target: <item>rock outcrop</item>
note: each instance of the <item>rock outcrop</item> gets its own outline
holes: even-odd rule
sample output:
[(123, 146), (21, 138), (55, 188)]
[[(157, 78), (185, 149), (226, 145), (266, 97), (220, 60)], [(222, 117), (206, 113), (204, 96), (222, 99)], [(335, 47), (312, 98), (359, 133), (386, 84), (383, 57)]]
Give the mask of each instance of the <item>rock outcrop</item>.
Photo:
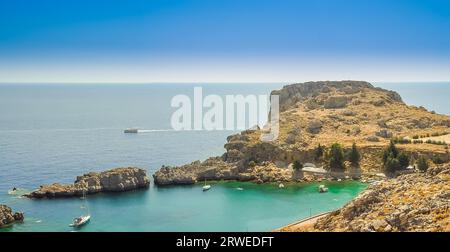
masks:
[(9, 207), (5, 205), (0, 205), (0, 228), (4, 227), (13, 223), (17, 221), (23, 221), (24, 217), (24, 214), (20, 212), (17, 212), (13, 213), (12, 209)]
[[(279, 137), (271, 142), (260, 141), (265, 129), (254, 128), (229, 136), (224, 146), (226, 151), (222, 156), (177, 167), (164, 166), (153, 176), (157, 185), (180, 184), (191, 184), (205, 179), (218, 180), (251, 180), (256, 182), (293, 180), (299, 181), (298, 176), (292, 176), (292, 164), (295, 160), (304, 163), (313, 163), (318, 167), (322, 166), (326, 169), (329, 163), (326, 157), (317, 159), (315, 150), (319, 145), (327, 147), (338, 141), (347, 152), (355, 142), (361, 152), (362, 159), (360, 164), (362, 172), (375, 174), (383, 172), (382, 159), (383, 150), (389, 143), (392, 138), (401, 139), (419, 135), (429, 135), (436, 133), (449, 132), (449, 116), (429, 112), (424, 109), (406, 105), (396, 92), (374, 87), (370, 83), (361, 81), (322, 81), (288, 85), (279, 90), (272, 91), (272, 95), (279, 95), (280, 106)], [(425, 155), (431, 158), (435, 155), (446, 156), (446, 150), (441, 146), (424, 142), (411, 144), (399, 144), (398, 148), (407, 153), (414, 153), (416, 159), (420, 155)], [(306, 174), (301, 180), (308, 179)]]
[(77, 177), (73, 184), (62, 184), (56, 183), (49, 185), (43, 185), (37, 190), (25, 195), (30, 198), (49, 198), (68, 197), (81, 196), (84, 194), (92, 194), (100, 192), (120, 192), (143, 188), (148, 188), (150, 181), (144, 169), (133, 167), (128, 167), (126, 168), (117, 168), (98, 173), (96, 172), (91, 172)]
[(431, 169), (425, 173), (419, 173), (403, 175), (391, 180), (377, 183), (371, 186), (357, 197), (342, 208), (318, 220), (314, 226), (314, 231), (376, 231), (380, 232), (403, 231), (450, 231), (450, 165), (446, 164)]

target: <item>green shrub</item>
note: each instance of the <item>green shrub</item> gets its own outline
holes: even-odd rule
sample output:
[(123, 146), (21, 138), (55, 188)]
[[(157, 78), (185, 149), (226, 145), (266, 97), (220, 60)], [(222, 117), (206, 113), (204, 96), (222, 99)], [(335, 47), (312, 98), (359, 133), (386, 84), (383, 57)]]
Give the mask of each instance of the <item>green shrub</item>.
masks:
[(297, 160), (295, 161), (294, 161), (293, 165), (293, 169), (296, 170), (301, 170), (303, 168), (303, 164)]
[(386, 164), (388, 157), (391, 156), (396, 159), (399, 153), (399, 152), (395, 145), (393, 141), (391, 141), (390, 144), (386, 150), (384, 151), (383, 156), (383, 164)]
[(425, 171), (427, 170), (429, 166), (428, 165), (428, 160), (423, 156), (419, 157), (419, 158), (417, 162), (417, 168), (421, 171)]
[(406, 153), (402, 152), (401, 151), (397, 158), (399, 162), (401, 170), (402, 169), (404, 169), (408, 167), (410, 163), (410, 158)]
[(396, 171), (400, 170), (401, 166), (399, 160), (396, 158), (391, 157), (393, 156), (389, 156), (385, 164), (385, 168), (386, 172), (393, 174)]
[(390, 144), (383, 153), (383, 164), (386, 172), (392, 174), (399, 170), (404, 169), (409, 165), (410, 161), (410, 156), (403, 152), (399, 152), (399, 151), (396, 147), (393, 141), (391, 141)]
[(437, 155), (433, 155), (432, 160), (433, 163), (436, 164), (441, 164), (445, 163), (445, 160), (441, 158), (441, 157)]

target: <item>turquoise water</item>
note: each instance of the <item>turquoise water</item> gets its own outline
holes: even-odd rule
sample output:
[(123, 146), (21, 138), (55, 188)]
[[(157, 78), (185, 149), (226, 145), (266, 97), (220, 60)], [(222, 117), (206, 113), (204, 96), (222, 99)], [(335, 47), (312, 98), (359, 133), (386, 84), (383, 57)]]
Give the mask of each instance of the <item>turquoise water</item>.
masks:
[[(85, 213), (85, 209), (80, 208), (83, 200), (77, 199), (38, 200), (16, 199), (13, 204), (17, 209), (27, 209), (27, 220), (22, 224), (14, 225), (10, 230), (17, 231), (187, 231), (268, 231), (301, 218), (332, 209), (342, 205), (353, 197), (366, 186), (356, 182), (329, 183), (330, 192), (323, 194), (317, 192), (318, 184), (290, 185), (280, 190), (276, 184), (264, 185), (259, 185), (251, 183), (223, 182), (216, 184), (212, 184), (212, 188), (206, 192), (201, 191), (201, 185), (160, 188), (152, 187), (148, 190), (124, 193), (120, 195), (112, 194), (101, 194), (88, 196), (88, 206), (93, 217), (89, 224), (80, 229), (74, 229), (68, 226), (72, 217)], [(238, 186), (245, 190), (237, 190)]]
[[(170, 116), (175, 109), (170, 107), (170, 99), (177, 94), (192, 95), (194, 84), (155, 84), (143, 85), (0, 85), (0, 202), (11, 206), (14, 210), (25, 212), (26, 222), (1, 231), (73, 231), (68, 226), (73, 217), (83, 214), (86, 210), (80, 209), (81, 199), (33, 200), (18, 198), (7, 193), (13, 186), (30, 190), (42, 184), (55, 182), (72, 183), (76, 176), (91, 171), (99, 171), (115, 167), (132, 165), (143, 167), (152, 175), (161, 165), (178, 165), (215, 155), (221, 155), (226, 138), (233, 131), (170, 131)], [(100, 194), (89, 196), (88, 203), (93, 217), (91, 223), (78, 231), (267, 231), (304, 217), (340, 207), (364, 189), (365, 185), (355, 182), (329, 183), (330, 193), (317, 194), (317, 184), (289, 185), (283, 190), (274, 185), (260, 185), (228, 182), (215, 184), (209, 192), (202, 192), (200, 185), (192, 186), (157, 188), (152, 185), (150, 189), (120, 194)], [(399, 90), (406, 101), (411, 104), (430, 106), (438, 112), (450, 114), (449, 107), (450, 84), (440, 84), (415, 85), (413, 90), (404, 85), (384, 84), (393, 89), (405, 89), (406, 96)], [(268, 94), (271, 90), (280, 88), (282, 84), (245, 85), (233, 84), (203, 85), (205, 94)], [(122, 129), (135, 126), (143, 129), (160, 130), (135, 135), (122, 133)], [(241, 186), (243, 191), (237, 190)]]

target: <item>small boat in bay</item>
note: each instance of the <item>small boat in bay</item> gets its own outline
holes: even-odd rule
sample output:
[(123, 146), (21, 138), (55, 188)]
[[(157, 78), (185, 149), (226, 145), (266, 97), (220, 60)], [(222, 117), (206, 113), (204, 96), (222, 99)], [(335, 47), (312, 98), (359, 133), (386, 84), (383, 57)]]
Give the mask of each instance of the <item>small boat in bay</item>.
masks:
[(280, 183), (279, 186), (279, 188), (284, 188), (285, 187), (283, 183)]
[(87, 204), (86, 203), (86, 196), (84, 191), (83, 190), (83, 195), (82, 200), (83, 198), (84, 204), (79, 208), (86, 209), (87, 209), (87, 214), (74, 218), (72, 224), (69, 225), (76, 228), (77, 228), (82, 226), (86, 224), (90, 221), (91, 217), (89, 209)]
[(75, 218), (74, 217), (73, 223), (70, 225), (73, 227), (80, 227), (84, 225), (90, 221), (91, 216), (89, 215), (84, 215), (86, 216), (82, 216)]
[(319, 193), (323, 193), (328, 192), (328, 188), (326, 187), (324, 186), (326, 185), (320, 185), (319, 188)]
[(211, 187), (211, 186), (206, 184), (206, 179), (204, 185), (202, 188), (203, 191), (206, 191), (210, 189)]

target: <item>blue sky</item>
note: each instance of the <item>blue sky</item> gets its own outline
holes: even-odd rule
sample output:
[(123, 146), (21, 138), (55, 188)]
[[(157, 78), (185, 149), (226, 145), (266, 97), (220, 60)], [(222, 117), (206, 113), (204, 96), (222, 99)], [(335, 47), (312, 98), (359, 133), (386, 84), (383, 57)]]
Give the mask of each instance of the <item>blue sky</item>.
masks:
[(0, 82), (227, 82), (290, 82), (325, 79), (363, 79), (371, 81), (450, 81), (450, 2), (446, 0), (317, 0), (302, 1), (274, 0), (212, 0), (150, 0), (145, 1), (99, 0), (58, 1), (54, 0), (27, 1), (22, 0), (0, 0)]

